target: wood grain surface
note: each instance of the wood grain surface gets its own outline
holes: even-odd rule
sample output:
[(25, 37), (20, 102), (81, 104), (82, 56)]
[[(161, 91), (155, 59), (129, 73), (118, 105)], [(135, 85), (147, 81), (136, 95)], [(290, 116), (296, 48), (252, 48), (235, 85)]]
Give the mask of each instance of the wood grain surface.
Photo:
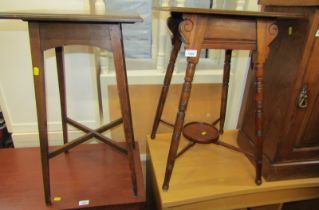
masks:
[(284, 6), (319, 6), (319, 0), (288, 0), (290, 1), (284, 0), (259, 0), (259, 4), (263, 5)]
[[(254, 182), (254, 167), (243, 154), (213, 144), (207, 145), (196, 145), (176, 160), (176, 163), (170, 184), (170, 189), (164, 192), (161, 188), (164, 179), (164, 175), (166, 164), (166, 157), (169, 149), (171, 134), (158, 134), (156, 140), (147, 140), (154, 181), (154, 187), (162, 209), (209, 209), (213, 206), (217, 209), (236, 209), (240, 208), (267, 205), (298, 200), (317, 198), (319, 197), (319, 178), (302, 179), (285, 181), (265, 182), (260, 186), (256, 186)], [(224, 135), (221, 136), (222, 140), (230, 144), (236, 145), (237, 131), (225, 131)], [(188, 143), (182, 138), (180, 149)]]
[(204, 8), (197, 8), (177, 7), (155, 7), (153, 8), (154, 10), (167, 11), (176, 13), (191, 14), (207, 14), (225, 16), (231, 16), (252, 17), (266, 17), (273, 18), (292, 19), (296, 19), (305, 18), (304, 14), (299, 13), (295, 13), (275, 12), (261, 12), (249, 11), (229, 10), (208, 9)]
[[(40, 148), (6, 149), (0, 151), (0, 205), (0, 209), (14, 210), (31, 209), (41, 210), (44, 209), (70, 209), (79, 208), (79, 200), (89, 200), (91, 203), (83, 208), (104, 207), (108, 207), (111, 209), (126, 209), (122, 206), (136, 206), (128, 209), (142, 209), (145, 199), (142, 173), (140, 160), (135, 162), (138, 180), (138, 196), (134, 196), (130, 176), (129, 164), (126, 156), (111, 148), (104, 144), (88, 144), (79, 146), (67, 154), (59, 156), (51, 160), (51, 179), (52, 197), (61, 197), (61, 201), (55, 202), (53, 200), (52, 206), (45, 206), (42, 182), (40, 155)], [(134, 155), (137, 160), (139, 160), (139, 153), (137, 149)]]
[(102, 22), (108, 23), (112, 22), (129, 23), (142, 22), (143, 20), (137, 13), (133, 12), (125, 12), (125, 13), (114, 11), (107, 10), (104, 14), (96, 14), (90, 11), (72, 11), (38, 10), (21, 10), (23, 11), (5, 12), (0, 12), (0, 19), (21, 19), (27, 21), (50, 21), (73, 22), (95, 22), (104, 23)]

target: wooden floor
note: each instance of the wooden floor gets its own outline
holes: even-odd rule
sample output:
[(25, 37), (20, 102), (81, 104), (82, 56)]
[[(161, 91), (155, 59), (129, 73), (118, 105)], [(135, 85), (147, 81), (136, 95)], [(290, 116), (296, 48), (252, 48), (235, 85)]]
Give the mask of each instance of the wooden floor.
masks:
[(79, 200), (89, 200), (89, 205), (82, 206), (85, 208), (100, 207), (95, 209), (102, 209), (106, 206), (112, 209), (126, 209), (129, 205), (130, 209), (138, 209), (145, 204), (145, 197), (142, 172), (139, 153), (137, 150), (135, 156), (137, 161), (136, 166), (138, 176), (138, 197), (133, 194), (127, 157), (104, 144), (83, 144), (72, 150), (66, 155), (63, 154), (50, 160), (51, 186), (52, 197), (56, 197), (59, 201), (55, 201), (51, 207), (46, 206), (44, 202), (44, 196), (42, 184), (42, 177), (40, 167), (40, 153), (39, 148), (9, 149), (4, 149), (0, 150), (0, 209), (7, 210), (31, 210), (54, 209), (68, 209), (79, 208)]
[[(242, 154), (214, 144), (204, 145), (196, 145), (181, 156), (176, 160), (170, 184), (170, 189), (166, 192), (161, 189), (163, 182), (167, 157), (169, 149), (171, 134), (158, 134), (155, 140), (147, 139), (148, 147), (153, 177), (153, 182), (157, 199), (157, 204), (159, 209), (194, 209), (209, 210), (216, 209), (220, 210), (225, 209), (237, 209), (281, 203), (298, 200), (302, 200), (314, 198), (319, 198), (319, 178), (315, 178), (283, 181), (265, 182), (260, 186), (256, 186), (254, 182), (255, 170), (247, 158)], [(221, 138), (224, 141), (231, 144), (236, 145), (236, 141), (237, 131), (226, 132)], [(186, 141), (182, 140), (180, 147), (186, 145)]]

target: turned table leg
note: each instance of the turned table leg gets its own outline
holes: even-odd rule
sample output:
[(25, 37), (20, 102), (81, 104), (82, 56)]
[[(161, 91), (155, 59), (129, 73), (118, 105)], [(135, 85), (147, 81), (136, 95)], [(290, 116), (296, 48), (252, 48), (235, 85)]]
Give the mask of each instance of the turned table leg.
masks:
[(50, 181), (49, 165), (48, 148), (48, 139), (47, 120), (46, 99), (45, 80), (44, 61), (44, 57), (40, 42), (41, 42), (40, 36), (39, 23), (29, 23), (29, 30), (31, 51), (32, 59), (33, 73), (35, 94), (37, 113), (38, 123), (38, 127), (40, 143), (41, 161), (43, 182), (44, 186), (45, 200), (46, 204), (51, 204)]
[(221, 101), (220, 120), (220, 126), (219, 130), (220, 134), (223, 134), (224, 130), (224, 126), (226, 113), (227, 105), (228, 94), (229, 82), (230, 75), (231, 63), (232, 50), (226, 50), (225, 55), (224, 69), (223, 76), (223, 81), (222, 92)]
[(128, 153), (129, 166), (131, 173), (131, 177), (133, 189), (134, 194), (137, 195), (137, 181), (135, 163), (135, 158), (133, 152), (135, 148), (135, 142), (133, 130), (131, 111), (130, 103), (128, 86), (126, 68), (123, 44), (121, 24), (111, 25), (110, 28), (111, 42), (113, 53), (115, 68), (116, 73), (117, 85), (119, 96), (124, 129), (125, 139), (127, 143)]
[(172, 41), (172, 45), (173, 45), (171, 53), (170, 58), (169, 64), (168, 64), (165, 76), (164, 83), (162, 87), (161, 93), (156, 112), (155, 118), (153, 124), (152, 130), (151, 137), (153, 140), (155, 138), (156, 134), (161, 118), (166, 100), (169, 89), (169, 88), (174, 70), (177, 57), (181, 47), (181, 43), (182, 43), (178, 34), (178, 23), (175, 19), (171, 18), (168, 21), (168, 25), (173, 34)]
[(179, 30), (182, 40), (186, 43), (185, 45), (186, 51), (190, 49), (193, 53), (187, 56), (187, 60), (188, 64), (186, 69), (185, 78), (180, 99), (178, 111), (176, 118), (170, 147), (168, 157), (165, 174), (164, 182), (162, 188), (164, 190), (168, 190), (171, 177), (174, 166), (180, 139), (184, 123), (185, 113), (188, 103), (191, 91), (192, 83), (195, 71), (196, 66), (199, 61), (202, 44), (205, 34), (207, 21), (207, 17), (205, 16), (187, 15), (183, 15), (183, 21), (179, 23)]
[[(254, 63), (256, 82), (255, 98), (256, 108), (255, 120), (256, 140), (256, 155), (255, 159), (256, 163), (256, 179), (255, 181), (258, 186), (262, 183), (261, 175), (262, 177), (262, 161), (263, 145), (262, 147), (263, 141), (263, 85), (264, 87), (263, 78), (263, 63)], [(258, 57), (258, 52), (257, 55)]]
[(167, 96), (172, 77), (176, 60), (177, 56), (181, 46), (181, 41), (176, 39), (176, 40), (174, 43), (173, 48), (171, 54), (170, 61), (167, 68), (165, 76), (164, 83), (162, 87), (161, 93), (157, 108), (152, 130), (151, 137), (153, 139), (155, 138), (156, 134), (160, 121), (163, 111)]
[(174, 130), (172, 136), (172, 138), (168, 157), (165, 175), (163, 186), (163, 190), (168, 190), (170, 180), (174, 165), (178, 148), (181, 134), (183, 128), (185, 115), (185, 111), (186, 111), (191, 91), (192, 83), (193, 78), (195, 73), (196, 63), (191, 62), (189, 61), (187, 66), (184, 84), (183, 85), (182, 92), (179, 104), (179, 109), (176, 118)]
[(274, 39), (278, 33), (278, 27), (275, 25), (273, 20), (257, 20), (257, 53), (256, 58), (254, 62), (255, 78), (255, 86), (256, 84), (255, 97), (256, 111), (255, 115), (256, 149), (255, 157), (256, 167), (256, 177), (255, 181), (257, 185), (262, 184), (262, 173), (263, 151), (263, 142), (264, 138), (263, 134), (264, 128), (263, 123), (263, 112), (264, 106), (263, 108), (264, 96), (264, 65), (267, 59), (269, 52), (269, 46)]

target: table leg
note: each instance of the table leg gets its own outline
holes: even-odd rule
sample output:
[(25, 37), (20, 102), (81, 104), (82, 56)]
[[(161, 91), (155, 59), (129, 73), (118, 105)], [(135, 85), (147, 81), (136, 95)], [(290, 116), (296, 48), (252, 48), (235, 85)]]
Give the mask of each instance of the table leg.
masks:
[(191, 92), (192, 82), (194, 75), (196, 66), (199, 61), (202, 44), (205, 35), (207, 20), (207, 16), (187, 15), (183, 15), (182, 20), (179, 24), (178, 30), (184, 43), (187, 50), (192, 50), (197, 53), (187, 58), (188, 63), (185, 75), (185, 78), (180, 99), (178, 112), (176, 118), (169, 152), (168, 157), (165, 174), (164, 182), (162, 188), (164, 191), (168, 190), (171, 177), (174, 166), (180, 139), (184, 123), (185, 113), (190, 95)]
[(98, 102), (99, 112), (100, 124), (102, 125), (104, 120), (103, 105), (102, 97), (101, 86), (101, 81), (100, 76), (101, 78), (101, 73), (102, 69), (101, 68), (100, 55), (101, 49), (96, 49), (95, 47), (94, 52), (95, 61), (96, 77), (96, 84), (97, 92)]
[(130, 102), (126, 70), (125, 58), (124, 54), (122, 34), (121, 24), (110, 25), (110, 30), (111, 42), (113, 53), (116, 75), (118, 92), (120, 101), (121, 111), (123, 119), (124, 130), (125, 138), (127, 143), (128, 151), (128, 157), (134, 194), (137, 195), (137, 182), (135, 165), (135, 161), (133, 151), (135, 148), (135, 143), (132, 122)]
[(176, 157), (180, 139), (181, 134), (184, 123), (185, 113), (190, 95), (191, 92), (192, 82), (194, 76), (196, 65), (196, 63), (194, 63), (189, 60), (187, 66), (185, 80), (183, 85), (182, 92), (179, 104), (179, 110), (177, 114), (173, 133), (168, 157), (165, 175), (163, 186), (162, 185), (163, 190), (168, 190), (171, 176), (175, 162)]
[(278, 33), (278, 27), (274, 23), (274, 21), (270, 20), (257, 20), (257, 55), (254, 64), (256, 86), (255, 97), (256, 108), (255, 121), (256, 143), (256, 177), (255, 181), (257, 185), (262, 184), (262, 173), (263, 151), (263, 112), (264, 90), (264, 65), (268, 56), (269, 52), (269, 46), (274, 39)]
[(65, 79), (64, 60), (63, 55), (64, 57), (64, 51), (63, 47), (57, 47), (56, 49), (55, 47), (56, 57), (57, 66), (58, 80), (59, 88), (60, 100), (61, 114), (61, 118), (63, 134), (63, 139), (65, 145), (68, 141), (68, 137), (67, 120), (67, 109), (66, 98)]
[(48, 141), (47, 120), (46, 101), (45, 82), (44, 59), (43, 52), (41, 48), (41, 43), (39, 25), (38, 23), (32, 23), (32, 21), (29, 25), (29, 29), (31, 52), (32, 58), (33, 72), (34, 84), (36, 104), (37, 111), (38, 125), (40, 144), (41, 158), (42, 170), (43, 182), (44, 186), (45, 200), (46, 204), (51, 204), (50, 183), (49, 163), (48, 152)]
[(223, 83), (221, 101), (220, 120), (220, 126), (219, 130), (220, 134), (223, 134), (224, 130), (224, 126), (226, 113), (227, 105), (228, 94), (229, 80), (230, 74), (231, 62), (232, 50), (226, 50), (225, 55), (225, 59), (223, 77)]
[[(177, 38), (173, 38), (173, 47), (171, 53), (169, 64), (168, 64), (165, 76), (164, 83), (162, 87), (161, 93), (157, 108), (152, 130), (151, 137), (153, 139), (155, 138), (156, 134), (160, 121), (163, 111), (168, 92), (172, 77), (175, 65), (176, 59), (178, 55), (181, 45), (181, 41), (178, 36)], [(176, 34), (173, 36), (177, 36)]]
[[(263, 153), (262, 149), (263, 139), (263, 84), (264, 86), (263, 79), (263, 63), (258, 63), (258, 62), (254, 64), (255, 71), (255, 75), (256, 87), (255, 94), (256, 112), (255, 116), (256, 144), (256, 179), (255, 181), (258, 186), (262, 183), (261, 175), (262, 177), (262, 153)], [(257, 56), (259, 55), (257, 52)]]

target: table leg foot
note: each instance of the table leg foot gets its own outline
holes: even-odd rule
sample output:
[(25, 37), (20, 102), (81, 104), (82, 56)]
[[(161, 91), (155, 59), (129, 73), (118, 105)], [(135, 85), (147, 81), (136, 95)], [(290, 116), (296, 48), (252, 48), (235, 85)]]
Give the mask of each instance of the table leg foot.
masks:
[(261, 185), (262, 183), (262, 182), (261, 178), (256, 178), (255, 182), (257, 186), (258, 185)]
[(164, 192), (168, 191), (169, 187), (168, 185), (164, 185), (163, 184), (162, 189)]

